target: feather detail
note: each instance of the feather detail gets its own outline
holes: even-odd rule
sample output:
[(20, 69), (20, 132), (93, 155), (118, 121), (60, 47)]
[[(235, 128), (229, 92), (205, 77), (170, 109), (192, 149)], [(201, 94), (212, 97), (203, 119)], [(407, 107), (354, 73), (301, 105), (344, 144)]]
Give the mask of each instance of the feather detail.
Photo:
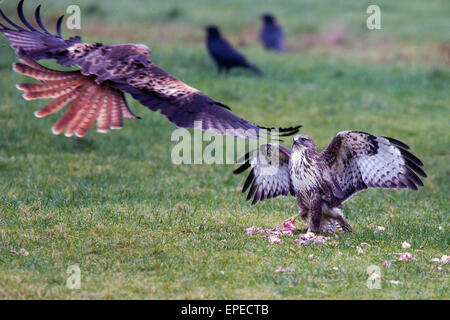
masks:
[(41, 83), (18, 84), (17, 88), (25, 92), (23, 96), (27, 100), (54, 98), (52, 102), (35, 112), (36, 117), (43, 117), (55, 113), (70, 103), (69, 108), (51, 129), (54, 134), (59, 134), (66, 130), (65, 135), (69, 137), (75, 135), (79, 137), (85, 136), (97, 119), (98, 131), (103, 132), (123, 127), (123, 117), (137, 119), (128, 106), (122, 92), (109, 86), (107, 82), (103, 84), (98, 84), (89, 77), (82, 75), (80, 71), (56, 71), (42, 66), (31, 59), (24, 52), (20, 50), (21, 63), (14, 64), (14, 71), (40, 80)]
[(36, 117), (41, 118), (57, 112), (61, 109), (66, 105), (74, 100), (78, 97), (78, 91), (80, 90), (78, 87), (78, 89), (57, 98), (44, 107), (38, 110), (34, 113)]
[[(29, 99), (54, 98), (59, 100), (44, 110), (36, 113), (42, 116), (61, 108), (62, 101), (71, 102), (71, 112), (74, 112), (74, 106), (81, 108), (77, 113), (81, 111), (80, 117), (84, 114), (88, 119), (78, 131), (74, 129), (74, 133), (84, 135), (85, 126), (92, 123), (91, 115), (97, 115), (100, 132), (121, 128), (123, 124), (123, 118), (140, 118), (133, 114), (126, 102), (124, 94), (129, 94), (153, 111), (159, 111), (173, 123), (182, 128), (192, 128), (202, 121), (201, 129), (231, 136), (252, 139), (265, 137), (267, 133), (275, 139), (296, 133), (300, 126), (275, 130), (253, 124), (232, 113), (229, 107), (179, 80), (153, 64), (150, 58), (150, 49), (143, 45), (132, 44), (105, 45), (100, 43), (86, 44), (77, 36), (64, 40), (61, 31), (63, 16), (58, 19), (56, 27), (56, 34), (52, 34), (44, 25), (41, 18), (41, 5), (34, 12), (35, 24), (28, 21), (23, 11), (24, 0), (20, 0), (17, 10), (17, 14), (22, 26), (13, 22), (0, 9), (0, 31), (9, 41), (21, 61), (13, 66), (14, 71), (36, 79), (49, 86), (22, 85), (17, 88), (25, 91), (24, 98)], [(88, 86), (96, 85), (111, 86), (110, 90), (101, 90), (88, 107), (75, 104), (80, 96), (73, 98), (72, 94), (79, 94)], [(43, 59), (54, 59), (61, 65), (70, 67), (78, 66), (81, 71), (56, 71), (42, 66), (35, 61)], [(57, 124), (55, 133), (61, 130), (60, 126), (69, 124), (64, 122)], [(76, 82), (69, 85), (72, 80)]]
[(35, 83), (19, 84), (15, 87), (20, 90), (24, 91), (27, 93), (32, 93), (43, 92), (51, 90), (57, 90), (73, 84), (77, 83), (78, 79), (68, 79), (70, 80), (58, 81), (51, 81), (40, 83)]
[(127, 103), (123, 94), (122, 92), (119, 101), (120, 107), (122, 111), (123, 117), (125, 118), (138, 119), (142, 119), (138, 116), (135, 116), (132, 112)]
[(358, 192), (368, 188), (409, 188), (413, 190), (418, 190), (417, 186), (424, 186), (418, 175), (426, 178), (426, 174), (420, 167), (424, 166), (421, 160), (407, 150), (409, 146), (398, 140), (386, 137), (372, 135), (368, 133), (357, 131), (345, 131), (337, 134), (330, 144), (319, 156), (320, 161), (323, 161), (325, 169), (335, 182), (337, 187), (341, 190), (340, 194), (335, 193), (336, 197), (343, 201)]
[(244, 193), (250, 188), (246, 201), (250, 200), (253, 196), (252, 205), (255, 205), (258, 201), (262, 201), (280, 196), (288, 196), (291, 194), (292, 184), (289, 167), (289, 159), (291, 154), (291, 150), (281, 145), (273, 144), (264, 144), (257, 149), (253, 150), (245, 155), (243, 159), (246, 162), (232, 172), (236, 175), (244, 172), (251, 167), (252, 168), (244, 183), (242, 193)]
[(38, 80), (45, 81), (52, 80), (50, 81), (61, 80), (66, 80), (70, 78), (74, 78), (77, 76), (72, 72), (63, 72), (55, 71), (48, 69), (45, 71), (33, 68), (27, 65), (20, 63), (14, 63), (13, 68), (14, 71), (21, 74), (34, 78)]
[(111, 118), (112, 103), (111, 101), (113, 92), (111, 89), (107, 88), (105, 94), (104, 100), (102, 105), (100, 111), (99, 115), (97, 119), (97, 131), (101, 133), (105, 133), (109, 131), (110, 128)]
[(111, 117), (111, 129), (115, 129), (113, 130), (119, 129), (123, 127), (123, 123), (122, 118), (123, 118), (121, 105), (120, 104), (120, 93), (116, 92), (113, 92), (112, 96)]
[(100, 112), (101, 106), (105, 98), (105, 90), (101, 87), (94, 87), (94, 91), (96, 91), (93, 95), (97, 95), (90, 100), (95, 102), (87, 107), (89, 108), (85, 108), (86, 112), (81, 121), (75, 130), (75, 134), (79, 137), (83, 137), (86, 135), (98, 116), (99, 112)]
[(76, 100), (71, 104), (64, 114), (52, 128), (52, 132), (55, 134), (59, 134), (63, 132), (66, 127), (68, 127), (66, 134), (66, 136), (71, 136), (77, 124), (80, 119), (76, 117), (79, 111), (84, 107), (84, 103), (89, 93), (91, 87), (85, 86), (78, 95)]
[[(69, 84), (55, 88), (49, 88), (48, 90), (36, 91), (27, 90), (25, 94), (23, 95), (24, 99), (28, 100), (32, 100), (50, 98), (56, 98), (66, 94), (75, 91), (73, 90), (80, 86), (79, 82), (75, 81), (74, 81)], [(44, 84), (42, 90), (45, 86)]]

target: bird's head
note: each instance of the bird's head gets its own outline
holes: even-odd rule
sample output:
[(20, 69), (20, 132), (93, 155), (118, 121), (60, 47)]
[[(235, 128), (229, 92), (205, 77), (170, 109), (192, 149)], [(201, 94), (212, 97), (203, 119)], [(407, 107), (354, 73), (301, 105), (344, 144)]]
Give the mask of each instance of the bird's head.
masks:
[(204, 29), (209, 37), (218, 37), (220, 36), (220, 32), (218, 27), (214, 25), (209, 25), (205, 27), (204, 28)]
[(273, 14), (267, 13), (263, 14), (262, 13), (261, 17), (265, 23), (273, 23), (275, 22), (275, 18)]
[(309, 136), (303, 135), (295, 135), (293, 139), (293, 144), (292, 149), (295, 151), (301, 151), (307, 149), (311, 149), (316, 150), (316, 146), (314, 142)]

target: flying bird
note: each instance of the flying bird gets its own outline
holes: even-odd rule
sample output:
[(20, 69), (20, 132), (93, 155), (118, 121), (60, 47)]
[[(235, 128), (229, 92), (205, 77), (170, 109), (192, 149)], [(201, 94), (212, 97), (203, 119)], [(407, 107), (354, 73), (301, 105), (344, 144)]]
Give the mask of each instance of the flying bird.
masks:
[[(20, 26), (11, 20), (0, 10), (0, 14), (4, 21), (0, 21), (0, 32), (7, 36), (21, 63), (14, 63), (13, 70), (19, 73), (37, 79), (40, 83), (19, 84), (18, 89), (25, 91), (24, 98), (28, 100), (50, 98), (55, 99), (44, 107), (34, 113), (38, 117), (44, 117), (57, 112), (67, 105), (68, 109), (52, 128), (53, 134), (59, 134), (65, 131), (65, 135), (82, 137), (86, 135), (93, 124), (97, 121), (97, 131), (104, 133), (112, 129), (120, 129), (123, 125), (123, 118), (138, 118), (130, 109), (123, 94), (127, 93), (151, 110), (159, 111), (178, 127), (187, 128), (198, 128), (242, 138), (257, 139), (264, 133), (270, 133), (274, 128), (267, 128), (255, 125), (233, 114), (228, 106), (189, 86), (153, 64), (150, 58), (150, 49), (144, 45), (136, 44), (105, 45), (100, 43), (85, 44), (79, 36), (63, 39), (61, 31), (63, 16), (58, 19), (56, 36), (49, 32), (42, 22), (40, 15), (41, 5), (36, 8), (35, 17), (38, 27), (32, 26), (26, 19), (23, 13), (23, 0), (18, 3), (17, 13), (24, 26)], [(35, 61), (41, 59), (55, 59), (60, 65), (68, 67), (79, 66), (79, 71), (59, 71), (44, 67)], [(300, 126), (279, 129), (280, 136), (295, 134)]]
[(226, 39), (222, 37), (220, 32), (217, 26), (210, 25), (205, 28), (207, 34), (206, 41), (206, 45), (210, 55), (217, 65), (219, 74), (224, 70), (228, 73), (231, 68), (238, 67), (246, 68), (251, 70), (259, 74), (261, 73), (260, 69), (249, 62), (244, 55), (237, 51)]
[(423, 164), (419, 159), (408, 151), (409, 147), (404, 143), (395, 139), (357, 131), (343, 131), (336, 135), (326, 149), (318, 153), (314, 141), (306, 135), (298, 135), (293, 138), (293, 144), (291, 149), (279, 144), (265, 144), (245, 155), (245, 162), (233, 172), (239, 174), (251, 168), (250, 173), (244, 184), (243, 193), (250, 189), (247, 200), (253, 198), (252, 205), (264, 200), (282, 196), (291, 196), (296, 198), (298, 206), (298, 214), (287, 220), (293, 223), (299, 215), (305, 222), (310, 214), (308, 231), (326, 233), (353, 231), (343, 214), (343, 203), (353, 195), (368, 188), (409, 188), (417, 191), (417, 186), (424, 186), (418, 175), (428, 177), (421, 168)]
[(263, 45), (266, 49), (271, 50), (282, 52), (284, 51), (284, 36), (283, 29), (277, 23), (276, 19), (273, 14), (266, 14), (262, 15), (263, 25), (261, 29), (259, 37)]

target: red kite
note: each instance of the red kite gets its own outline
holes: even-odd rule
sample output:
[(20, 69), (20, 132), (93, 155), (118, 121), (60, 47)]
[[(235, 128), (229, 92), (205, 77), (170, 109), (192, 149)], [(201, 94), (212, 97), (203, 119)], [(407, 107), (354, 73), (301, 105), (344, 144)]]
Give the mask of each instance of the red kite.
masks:
[(251, 199), (254, 194), (253, 203), (280, 196), (294, 196), (297, 201), (299, 214), (287, 220), (293, 223), (298, 216), (306, 220), (310, 212), (309, 231), (318, 232), (352, 231), (351, 227), (343, 215), (342, 204), (353, 195), (368, 188), (407, 188), (418, 190), (417, 186), (424, 186), (418, 175), (428, 177), (421, 168), (423, 164), (419, 159), (408, 151), (409, 147), (404, 143), (395, 139), (370, 134), (358, 131), (345, 131), (337, 134), (325, 150), (318, 154), (314, 141), (309, 136), (299, 135), (294, 137), (292, 149), (280, 145), (266, 144), (246, 154), (244, 164), (234, 171), (235, 175), (241, 173), (251, 167), (251, 171), (244, 185), (242, 192), (246, 192), (250, 188), (247, 200)]
[[(100, 43), (84, 44), (79, 36), (64, 40), (61, 33), (62, 16), (57, 22), (57, 35), (51, 34), (41, 22), (39, 5), (35, 12), (35, 18), (40, 30), (30, 24), (23, 15), (23, 0), (18, 5), (17, 13), (24, 27), (12, 22), (0, 9), (0, 14), (7, 23), (0, 23), (0, 31), (9, 39), (21, 62), (13, 64), (15, 71), (41, 81), (41, 84), (18, 84), (19, 89), (25, 91), (24, 99), (54, 98), (52, 102), (35, 113), (36, 117), (43, 117), (57, 112), (65, 106), (70, 106), (52, 129), (56, 135), (65, 131), (66, 136), (85, 136), (96, 120), (98, 132), (106, 132), (111, 129), (120, 129), (123, 125), (123, 118), (137, 118), (130, 109), (124, 97), (125, 92), (153, 111), (159, 111), (177, 126), (184, 128), (192, 128), (201, 121), (201, 129), (238, 137), (254, 139), (260, 137), (263, 131), (269, 132), (276, 128), (267, 128), (255, 125), (233, 114), (228, 106), (189, 86), (153, 64), (150, 58), (150, 49), (144, 45), (136, 44), (105, 45)], [(57, 71), (42, 66), (35, 61), (41, 59), (55, 59), (62, 66), (79, 66), (79, 71)], [(278, 129), (282, 136), (295, 134), (301, 126)]]

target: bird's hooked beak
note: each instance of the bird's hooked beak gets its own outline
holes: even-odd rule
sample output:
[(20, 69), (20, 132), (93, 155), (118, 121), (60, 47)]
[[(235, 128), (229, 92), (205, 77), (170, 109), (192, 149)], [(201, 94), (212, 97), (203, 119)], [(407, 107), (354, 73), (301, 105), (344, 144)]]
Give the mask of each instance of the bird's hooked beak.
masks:
[(296, 146), (302, 146), (306, 140), (304, 137), (300, 136), (295, 136), (293, 139), (293, 145)]

